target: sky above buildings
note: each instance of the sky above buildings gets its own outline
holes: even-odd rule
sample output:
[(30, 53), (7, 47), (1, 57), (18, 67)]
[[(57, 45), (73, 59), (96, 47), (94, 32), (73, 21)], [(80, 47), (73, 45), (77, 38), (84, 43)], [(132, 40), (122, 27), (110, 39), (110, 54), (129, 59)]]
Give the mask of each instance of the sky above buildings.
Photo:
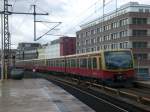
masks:
[[(80, 25), (86, 22), (98, 17), (98, 16), (102, 16), (102, 9), (103, 0), (9, 0), (9, 3), (12, 4), (12, 7), (8, 9), (11, 11), (18, 12), (33, 12), (33, 7), (30, 5), (36, 4), (37, 6), (37, 13), (47, 13), (48, 11), (49, 15), (47, 16), (37, 16), (37, 20), (40, 21), (58, 22), (62, 22), (63, 23), (48, 34), (53, 34), (51, 35), (46, 35), (36, 42), (45, 43), (50, 42), (50, 41), (58, 38), (60, 36), (51, 36), (54, 35), (58, 35), (75, 36), (76, 32), (76, 31), (80, 30)], [(19, 42), (33, 42), (34, 35), (33, 34), (34, 29), (33, 28), (33, 16), (29, 15), (12, 15), (10, 16), (9, 17), (9, 23), (10, 31), (11, 35), (12, 47), (15, 48)], [(53, 23), (37, 23), (37, 38), (39, 37), (52, 28), (57, 24)], [(116, 9), (116, 0), (105, 0), (105, 13), (111, 12), (111, 11)], [(117, 7), (119, 7), (124, 4), (128, 2), (138, 2), (144, 4), (150, 4), (150, 0), (117, 0)], [(3, 3), (1, 2), (4, 0), (0, 0), (0, 10), (4, 10), (2, 8)]]

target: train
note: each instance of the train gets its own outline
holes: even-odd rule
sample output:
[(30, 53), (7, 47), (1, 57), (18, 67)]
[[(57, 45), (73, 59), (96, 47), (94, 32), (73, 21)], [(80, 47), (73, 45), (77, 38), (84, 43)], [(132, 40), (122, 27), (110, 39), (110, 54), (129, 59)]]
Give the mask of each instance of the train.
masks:
[(120, 86), (125, 86), (132, 83), (134, 80), (135, 73), (134, 68), (134, 60), (132, 52), (132, 50), (128, 49), (123, 49), (117, 50), (119, 49), (115, 50), (99, 51), (94, 52), (78, 54), (63, 56), (58, 57), (60, 58), (44, 59), (36, 59), (24, 60), (20, 60), (16, 61), (16, 66), (19, 67), (23, 67), (26, 69), (33, 70), (31, 69), (36, 69), (36, 71), (55, 72), (59, 72), (69, 74), (67, 75), (71, 74), (71, 76), (79, 77), (79, 78), (91, 80), (95, 80), (104, 84), (107, 84), (113, 86), (117, 86), (122, 85)]

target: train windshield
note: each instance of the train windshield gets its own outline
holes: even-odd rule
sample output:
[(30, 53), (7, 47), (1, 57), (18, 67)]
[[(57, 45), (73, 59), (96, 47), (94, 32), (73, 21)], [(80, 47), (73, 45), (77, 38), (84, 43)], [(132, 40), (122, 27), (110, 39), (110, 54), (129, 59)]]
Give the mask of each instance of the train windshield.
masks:
[(107, 70), (108, 69), (128, 69), (133, 68), (133, 63), (132, 56), (130, 51), (106, 51), (104, 54), (105, 58), (105, 62)]

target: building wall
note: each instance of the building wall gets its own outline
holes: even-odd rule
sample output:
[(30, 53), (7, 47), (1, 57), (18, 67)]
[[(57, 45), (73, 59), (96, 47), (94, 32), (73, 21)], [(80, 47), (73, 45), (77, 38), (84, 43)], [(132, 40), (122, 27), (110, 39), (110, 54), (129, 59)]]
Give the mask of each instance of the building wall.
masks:
[(38, 51), (38, 58), (41, 59), (45, 59), (46, 58), (45, 53), (45, 48), (39, 48)]
[(131, 3), (120, 8), (116, 14), (115, 13), (109, 14), (104, 17), (104, 21), (100, 20), (95, 20), (88, 24), (82, 26), (82, 29), (76, 33), (77, 37), (76, 44), (76, 53), (80, 53), (96, 51), (102, 50), (113, 49), (124, 49), (129, 48), (133, 49), (133, 51), (135, 58), (136, 65), (135, 67), (137, 72), (137, 76), (141, 78), (150, 77), (150, 59), (149, 61), (150, 50), (150, 6), (146, 5), (142, 5), (135, 3), (137, 4), (132, 5), (132, 3)]
[(46, 47), (45, 51), (46, 53), (45, 57), (47, 58), (45, 59), (56, 58), (60, 57), (60, 44), (58, 43), (56, 44), (50, 45)]
[(22, 42), (24, 43), (19, 43), (17, 48), (16, 55), (16, 59), (19, 60), (35, 59), (39, 58), (38, 57), (38, 54), (37, 49), (41, 47), (42, 46), (38, 43), (30, 43)]
[(62, 56), (74, 54), (76, 53), (76, 38), (74, 37), (64, 37), (60, 38), (60, 56)]
[(46, 58), (46, 59), (55, 58), (59, 58), (57, 57), (73, 54), (75, 54), (76, 50), (75, 47), (76, 49), (76, 38), (74, 37), (59, 37), (61, 38), (51, 41), (52, 42), (43, 48), (41, 48), (37, 51), (39, 51), (39, 59)]

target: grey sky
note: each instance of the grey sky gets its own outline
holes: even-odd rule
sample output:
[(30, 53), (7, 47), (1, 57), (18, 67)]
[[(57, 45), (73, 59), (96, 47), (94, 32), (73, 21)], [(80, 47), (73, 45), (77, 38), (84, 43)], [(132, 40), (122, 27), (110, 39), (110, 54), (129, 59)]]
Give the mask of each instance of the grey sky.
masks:
[[(38, 15), (37, 20), (42, 20), (54, 22), (62, 22), (62, 24), (56, 29), (60, 29), (50, 33), (72, 36), (75, 36), (76, 30), (77, 32), (80, 28), (81, 23), (88, 21), (101, 15), (102, 15), (102, 0), (9, 0), (10, 3), (13, 4), (13, 11), (22, 12), (33, 12), (33, 8), (30, 7), (35, 3), (36, 3), (37, 7), (37, 12), (47, 13), (45, 12), (47, 12), (51, 15), (47, 16), (39, 16)], [(12, 40), (12, 44), (16, 44), (15, 45), (11, 47), (17, 47), (18, 42), (33, 42), (33, 16), (25, 15), (13, 15), (9, 17), (9, 24), (11, 35)], [(48, 24), (44, 25), (41, 23), (37, 23), (37, 37), (38, 37), (47, 31), (52, 27), (55, 25), (53, 24)], [(105, 9), (105, 13), (112, 11), (110, 10), (115, 10), (115, 0), (105, 0), (108, 5), (106, 5)], [(146, 4), (150, 4), (150, 0), (117, 0), (118, 1), (118, 7), (121, 5), (130, 1), (137, 1), (140, 3)], [(44, 36), (43, 38), (36, 42), (44, 43), (48, 42), (57, 38), (59, 38), (56, 36)], [(2, 9), (2, 1), (4, 0), (0, 0), (0, 9)]]

